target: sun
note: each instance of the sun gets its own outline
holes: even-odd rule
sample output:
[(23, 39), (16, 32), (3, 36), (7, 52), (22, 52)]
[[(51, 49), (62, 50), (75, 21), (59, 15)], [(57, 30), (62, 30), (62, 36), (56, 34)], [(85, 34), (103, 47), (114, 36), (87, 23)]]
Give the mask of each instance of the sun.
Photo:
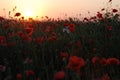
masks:
[(31, 10), (25, 10), (24, 13), (24, 17), (27, 18), (33, 18), (34, 16), (34, 12)]

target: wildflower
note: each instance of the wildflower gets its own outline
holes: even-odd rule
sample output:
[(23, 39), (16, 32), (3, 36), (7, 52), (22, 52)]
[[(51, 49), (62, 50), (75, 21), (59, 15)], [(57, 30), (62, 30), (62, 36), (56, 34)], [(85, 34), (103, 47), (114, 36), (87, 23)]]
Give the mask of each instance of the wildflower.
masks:
[(18, 17), (22, 14), (18, 12), (13, 16)]
[(69, 60), (68, 68), (71, 70), (77, 71), (81, 70), (79, 69), (85, 65), (85, 61), (83, 59), (76, 56), (71, 56)]
[(74, 53), (77, 54), (79, 54), (80, 53), (82, 49), (82, 45), (81, 41), (77, 40), (74, 45), (75, 45)]
[(35, 40), (39, 43), (43, 43), (44, 39), (44, 37), (39, 37)]
[(102, 8), (101, 11), (104, 11), (105, 9), (106, 8)]
[(94, 16), (89, 19), (91, 20), (95, 20), (96, 18), (96, 16)]
[(114, 13), (118, 12), (118, 10), (116, 9), (112, 9), (113, 14)]
[(65, 23), (64, 26), (66, 27), (70, 24), (67, 23)]
[(21, 80), (23, 76), (21, 75), (23, 74), (19, 73), (16, 75), (16, 79), (19, 80)]
[(103, 19), (103, 17), (102, 13), (98, 12), (97, 11), (97, 16), (99, 19)]
[(52, 36), (56, 36), (56, 33), (54, 32), (51, 33)]
[(36, 80), (40, 80), (42, 79), (38, 77)]
[(103, 59), (100, 59), (100, 64), (104, 66), (106, 65), (107, 60), (105, 58), (101, 58)]
[(48, 16), (45, 16), (46, 19), (48, 19)]
[(26, 34), (27, 35), (23, 35), (22, 38), (23, 43), (25, 41), (27, 41), (32, 42), (33, 40), (30, 36)]
[(6, 36), (0, 36), (0, 45), (5, 46), (7, 45), (7, 41), (5, 37)]
[(70, 55), (66, 52), (61, 52), (60, 55), (62, 58), (68, 58), (69, 56)]
[(83, 21), (89, 21), (89, 19), (85, 17)]
[(12, 80), (12, 75), (7, 75), (4, 80)]
[(52, 30), (51, 26), (47, 26), (45, 30), (46, 33), (47, 31), (47, 33), (51, 32), (51, 28)]
[(107, 35), (108, 38), (111, 38), (112, 36), (109, 32)]
[(110, 3), (112, 0), (109, 0)]
[(68, 27), (64, 27), (66, 28), (63, 28), (63, 32), (70, 33), (70, 31)]
[(93, 52), (94, 54), (97, 50), (97, 48), (93, 48)]
[(8, 37), (11, 38), (14, 36), (14, 32), (12, 32), (8, 34)]
[(35, 74), (33, 70), (28, 70), (24, 73), (26, 73), (26, 76), (33, 76)]
[(24, 20), (24, 17), (21, 17), (22, 20)]
[(106, 73), (101, 77), (101, 80), (111, 80), (109, 75)]
[(56, 36), (55, 36), (50, 36), (49, 38), (48, 36), (48, 41), (52, 42), (58, 39), (57, 38)]
[(119, 65), (120, 64), (119, 59), (115, 58), (108, 58), (107, 60), (107, 64), (112, 65)]
[(111, 80), (110, 77), (110, 75), (109, 77), (107, 73), (106, 73), (104, 74), (100, 77), (95, 78), (94, 80)]
[(77, 40), (79, 41), (76, 41), (75, 46), (78, 48), (82, 48), (82, 44), (81, 41)]
[(66, 75), (64, 71), (58, 71), (60, 72), (56, 72), (54, 75), (54, 80), (64, 80), (65, 79), (65, 75)]
[(25, 28), (24, 30), (26, 31), (28, 35), (32, 35), (33, 31), (33, 28)]
[(106, 27), (107, 30), (111, 31), (112, 29), (112, 27), (108, 25)]
[(92, 63), (94, 64), (99, 63), (100, 58), (99, 60), (99, 58), (95, 56), (95, 57), (92, 58)]
[(93, 44), (94, 43), (94, 39), (92, 37), (89, 41), (90, 44)]
[(4, 18), (0, 16), (0, 21), (4, 20)]
[(7, 28), (11, 27), (7, 24), (5, 24), (4, 27), (5, 29), (9, 29)]
[(28, 58), (26, 58), (24, 62), (24, 63), (29, 64), (30, 64), (34, 61), (32, 59)]
[(31, 23), (30, 25), (29, 23), (28, 28), (34, 28), (34, 27)]
[(16, 34), (20, 37), (22, 37), (24, 35), (23, 31), (20, 31)]
[(72, 24), (66, 24), (68, 23), (64, 24), (65, 26), (65, 28), (63, 28), (63, 32), (67, 32), (68, 33), (73, 32), (71, 33), (75, 32), (76, 28), (75, 30), (75, 25), (71, 23)]
[(15, 42), (11, 42), (6, 45), (10, 47), (11, 47), (15, 45)]
[(82, 38), (85, 42), (87, 40), (87, 36), (85, 35), (83, 35)]
[(0, 65), (0, 71), (4, 72), (6, 69), (7, 68), (3, 65)]
[(70, 32), (75, 32), (75, 25), (73, 24), (69, 24), (69, 28)]

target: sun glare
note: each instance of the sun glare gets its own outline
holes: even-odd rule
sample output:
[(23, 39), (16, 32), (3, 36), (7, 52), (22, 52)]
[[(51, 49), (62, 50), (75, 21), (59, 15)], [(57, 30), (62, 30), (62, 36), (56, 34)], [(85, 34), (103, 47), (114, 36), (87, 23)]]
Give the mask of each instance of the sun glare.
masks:
[(25, 10), (27, 11), (24, 11), (24, 17), (27, 18), (31, 18), (29, 17), (33, 18), (34, 16), (33, 11), (29, 10)]

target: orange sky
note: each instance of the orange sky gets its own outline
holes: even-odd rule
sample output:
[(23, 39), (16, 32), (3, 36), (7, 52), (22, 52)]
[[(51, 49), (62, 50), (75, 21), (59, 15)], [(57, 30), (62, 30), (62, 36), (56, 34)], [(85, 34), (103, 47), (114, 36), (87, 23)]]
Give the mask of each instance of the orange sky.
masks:
[[(109, 0), (0, 0), (0, 6), (1, 4), (0, 11), (0, 15), (5, 16), (3, 17), (8, 17), (8, 12), (13, 10), (12, 9), (16, 6), (17, 6), (16, 12), (21, 12), (23, 16), (30, 16), (35, 18), (37, 16), (41, 17), (42, 16), (48, 16), (54, 18), (60, 17), (62, 18), (66, 18), (65, 14), (67, 14), (67, 16), (71, 16), (80, 17), (79, 14), (81, 14), (83, 16), (89, 16), (95, 14), (98, 10), (99, 12), (101, 8), (107, 7), (108, 3)], [(120, 8), (119, 3), (120, 5), (120, 0), (113, 0), (112, 3), (112, 7), (115, 8)], [(90, 14), (88, 15), (87, 11), (90, 11)], [(15, 13), (10, 13), (13, 14)]]

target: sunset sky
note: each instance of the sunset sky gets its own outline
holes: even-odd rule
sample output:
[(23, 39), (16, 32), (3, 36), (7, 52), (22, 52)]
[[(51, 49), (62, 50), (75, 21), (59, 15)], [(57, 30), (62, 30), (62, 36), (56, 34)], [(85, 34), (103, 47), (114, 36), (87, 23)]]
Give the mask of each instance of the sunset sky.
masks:
[[(11, 14), (15, 14), (12, 11), (15, 6), (17, 6), (16, 12), (21, 12), (22, 15), (27, 17), (30, 16), (28, 17), (33, 17), (35, 18), (37, 16), (41, 17), (42, 16), (48, 16), (52, 18), (56, 18), (59, 17), (63, 18), (67, 17), (64, 15), (67, 14), (67, 16), (76, 17), (78, 17), (80, 13), (82, 16), (89, 16), (94, 14), (98, 11), (100, 11), (100, 9), (107, 7), (108, 3), (109, 0), (0, 0), (0, 15), (5, 17), (9, 17), (8, 16), (9, 11), (11, 11)], [(115, 8), (120, 8), (120, 0), (113, 0), (112, 3), (112, 7)], [(90, 14), (88, 15), (88, 12), (89, 10)]]

